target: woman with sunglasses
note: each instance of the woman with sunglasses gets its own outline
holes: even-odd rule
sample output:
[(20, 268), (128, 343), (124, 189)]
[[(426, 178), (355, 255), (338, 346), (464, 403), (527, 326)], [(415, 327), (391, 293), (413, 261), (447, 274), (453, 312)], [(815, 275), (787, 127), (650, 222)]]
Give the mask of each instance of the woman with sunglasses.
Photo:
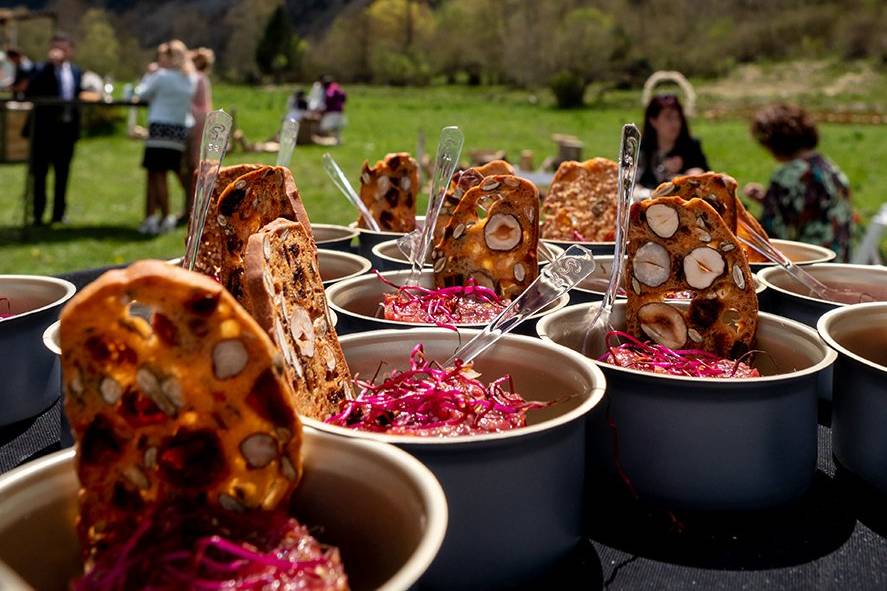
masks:
[(681, 104), (676, 95), (657, 95), (652, 98), (645, 111), (643, 132), (640, 151), (638, 173), (638, 181), (641, 186), (652, 189), (676, 176), (684, 174), (696, 174), (708, 170), (708, 164), (699, 141), (691, 137), (685, 115)]

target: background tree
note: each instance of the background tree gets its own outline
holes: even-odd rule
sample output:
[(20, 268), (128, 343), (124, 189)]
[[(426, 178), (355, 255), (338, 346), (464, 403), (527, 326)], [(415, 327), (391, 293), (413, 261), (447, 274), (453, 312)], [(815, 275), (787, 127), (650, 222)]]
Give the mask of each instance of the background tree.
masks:
[(78, 44), (76, 57), (77, 61), (84, 69), (91, 70), (103, 76), (116, 74), (116, 70), (120, 54), (120, 46), (115, 31), (107, 14), (102, 9), (89, 9), (80, 20), (79, 33), (80, 40)]
[(302, 48), (300, 40), (296, 34), (284, 5), (279, 5), (268, 19), (265, 29), (256, 49), (255, 59), (261, 73), (272, 76), (277, 84), (284, 78), (294, 79), (300, 72)]

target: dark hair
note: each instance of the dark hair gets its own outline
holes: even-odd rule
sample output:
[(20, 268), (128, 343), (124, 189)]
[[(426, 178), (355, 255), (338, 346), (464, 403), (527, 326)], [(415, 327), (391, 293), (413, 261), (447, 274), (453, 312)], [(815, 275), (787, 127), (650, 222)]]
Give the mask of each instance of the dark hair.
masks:
[(23, 57), (23, 53), (19, 50), (15, 48), (7, 48), (6, 53), (7, 57), (11, 59), (19, 58)]
[(65, 42), (73, 46), (75, 45), (73, 38), (65, 32), (61, 31), (56, 31), (52, 36), (50, 40), (50, 44), (58, 42)]
[(776, 156), (790, 158), (803, 150), (816, 148), (818, 141), (818, 133), (815, 123), (807, 112), (799, 106), (784, 104), (775, 104), (763, 108), (755, 114), (751, 127), (751, 133), (756, 140)]
[(673, 149), (680, 151), (693, 143), (683, 108), (677, 96), (672, 94), (655, 95), (650, 101), (645, 109), (643, 130), (640, 150), (645, 156), (647, 162), (652, 162), (653, 156), (658, 149), (658, 139), (657, 132), (649, 120), (657, 118), (663, 110), (674, 109), (679, 115), (681, 122), (681, 128)]

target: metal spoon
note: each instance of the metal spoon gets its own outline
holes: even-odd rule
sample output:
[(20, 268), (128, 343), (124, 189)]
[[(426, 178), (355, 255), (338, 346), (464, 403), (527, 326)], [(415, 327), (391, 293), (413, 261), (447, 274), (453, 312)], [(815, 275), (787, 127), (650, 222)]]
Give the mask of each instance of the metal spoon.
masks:
[(638, 128), (632, 124), (628, 124), (623, 127), (619, 154), (617, 209), (617, 220), (613, 263), (607, 290), (600, 305), (589, 312), (591, 316), (583, 345), (583, 354), (592, 357), (597, 357), (599, 352), (603, 350), (607, 333), (613, 329), (610, 320), (612, 310), (622, 278), (624, 252), (626, 247), (631, 199), (636, 178), (637, 164), (641, 138)]
[(444, 364), (444, 368), (452, 365), (457, 358), (465, 362), (471, 361), (526, 319), (553, 303), (593, 272), (596, 265), (591, 250), (579, 245), (572, 245), (563, 254), (541, 270), (539, 275), (533, 282), (475, 337), (459, 349)]
[(740, 215), (738, 222), (740, 227), (746, 236), (737, 235), (738, 240), (770, 261), (775, 263), (784, 268), (786, 272), (807, 288), (811, 294), (821, 299), (840, 302), (846, 301), (845, 297), (861, 302), (874, 301), (874, 297), (867, 293), (845, 288), (832, 288), (822, 283), (810, 274), (794, 263), (776, 248)]
[(322, 160), (324, 169), (327, 174), (334, 184), (340, 191), (359, 211), (364, 221), (369, 229), (376, 232), (380, 232), (381, 228), (366, 206), (354, 190), (341, 168), (335, 161), (329, 153), (324, 153)]
[(299, 130), (299, 121), (291, 118), (287, 118), (282, 123), (279, 135), (279, 148), (276, 163), (277, 166), (289, 166), (294, 151)]
[(422, 230), (415, 230), (398, 239), (398, 243), (403, 248), (409, 247), (411, 268), (411, 272), (404, 285), (418, 285), (423, 266), (427, 258), (431, 245), (431, 241), (438, 216), (447, 190), (458, 163), (464, 141), (464, 136), (461, 130), (455, 126), (449, 126), (441, 130), (433, 174), (425, 220)]
[(192, 209), (186, 245), (186, 251), (182, 261), (183, 268), (193, 271), (205, 225), (210, 201), (221, 164), (227, 150), (232, 123), (232, 117), (222, 110), (216, 110), (207, 114), (201, 141), (199, 170), (195, 188), (194, 204)]

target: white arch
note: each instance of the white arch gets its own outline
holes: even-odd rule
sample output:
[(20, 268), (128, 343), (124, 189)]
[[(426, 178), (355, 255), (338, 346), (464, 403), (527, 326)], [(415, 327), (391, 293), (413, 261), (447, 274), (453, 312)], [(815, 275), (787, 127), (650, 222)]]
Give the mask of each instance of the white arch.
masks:
[(690, 83), (683, 74), (677, 71), (657, 71), (648, 78), (644, 85), (641, 101), (644, 108), (648, 105), (653, 95), (653, 91), (656, 86), (664, 82), (673, 82), (679, 86), (684, 96), (683, 101), (684, 110), (687, 116), (695, 116), (696, 95), (695, 91)]

